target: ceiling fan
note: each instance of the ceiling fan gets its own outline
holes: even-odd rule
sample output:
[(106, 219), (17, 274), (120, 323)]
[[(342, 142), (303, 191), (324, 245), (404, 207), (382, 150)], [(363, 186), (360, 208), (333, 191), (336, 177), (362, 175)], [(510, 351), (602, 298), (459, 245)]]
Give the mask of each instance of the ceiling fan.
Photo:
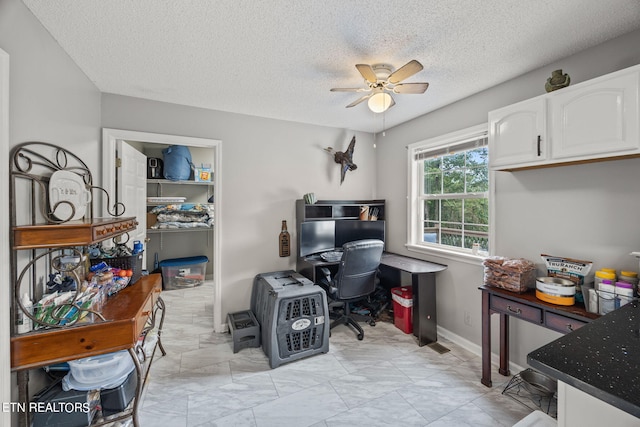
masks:
[(392, 66), (388, 64), (356, 64), (356, 67), (365, 80), (368, 87), (364, 88), (332, 88), (331, 91), (338, 92), (370, 92), (346, 106), (348, 108), (355, 106), (368, 99), (368, 106), (374, 112), (381, 113), (396, 104), (391, 94), (419, 94), (424, 93), (427, 89), (430, 83), (400, 83), (400, 82), (422, 70), (423, 66), (417, 60), (413, 60), (398, 69), (394, 71)]

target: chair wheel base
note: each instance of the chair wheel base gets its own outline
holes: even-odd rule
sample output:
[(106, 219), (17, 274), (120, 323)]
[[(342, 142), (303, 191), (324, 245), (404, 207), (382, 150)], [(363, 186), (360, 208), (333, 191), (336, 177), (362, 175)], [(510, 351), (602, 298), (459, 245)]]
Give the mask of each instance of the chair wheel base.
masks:
[(358, 334), (357, 337), (358, 340), (362, 341), (364, 337), (364, 334), (360, 333), (362, 334)]

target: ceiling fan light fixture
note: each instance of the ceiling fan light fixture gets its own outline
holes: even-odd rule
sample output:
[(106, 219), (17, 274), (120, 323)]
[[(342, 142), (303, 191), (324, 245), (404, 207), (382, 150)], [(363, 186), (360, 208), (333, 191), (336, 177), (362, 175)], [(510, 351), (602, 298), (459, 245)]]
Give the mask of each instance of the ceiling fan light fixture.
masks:
[(378, 92), (369, 97), (368, 106), (371, 111), (375, 113), (381, 113), (387, 110), (392, 104), (392, 96), (385, 92)]

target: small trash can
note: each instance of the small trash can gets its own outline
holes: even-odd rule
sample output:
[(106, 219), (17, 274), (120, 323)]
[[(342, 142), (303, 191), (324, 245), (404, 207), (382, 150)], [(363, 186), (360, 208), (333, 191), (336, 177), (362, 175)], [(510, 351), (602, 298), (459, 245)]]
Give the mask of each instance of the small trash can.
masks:
[(408, 335), (413, 332), (412, 311), (413, 302), (412, 293), (412, 289), (409, 287), (397, 287), (391, 289), (394, 314), (394, 325)]

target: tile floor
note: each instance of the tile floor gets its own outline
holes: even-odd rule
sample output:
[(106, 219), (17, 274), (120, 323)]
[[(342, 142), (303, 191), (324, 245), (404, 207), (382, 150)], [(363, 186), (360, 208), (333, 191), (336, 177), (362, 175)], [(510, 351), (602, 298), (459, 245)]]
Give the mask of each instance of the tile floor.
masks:
[(157, 351), (142, 402), (139, 421), (143, 427), (168, 426), (254, 426), (258, 427), (417, 426), (511, 426), (531, 412), (529, 408), (501, 393), (508, 380), (494, 373), (494, 388), (487, 388), (480, 383), (481, 362), (479, 357), (444, 339), (438, 341), (452, 351), (441, 354), (426, 346), (419, 348), (411, 336), (403, 333), (392, 324), (380, 322), (374, 327), (365, 324), (365, 339), (359, 342), (352, 331), (345, 326), (339, 326), (332, 331), (329, 352), (308, 357), (270, 369), (268, 359), (260, 348), (247, 348), (233, 354), (231, 334), (213, 333), (212, 288), (206, 284), (197, 288), (167, 291), (163, 293), (167, 311), (162, 339), (168, 355), (161, 357)]

